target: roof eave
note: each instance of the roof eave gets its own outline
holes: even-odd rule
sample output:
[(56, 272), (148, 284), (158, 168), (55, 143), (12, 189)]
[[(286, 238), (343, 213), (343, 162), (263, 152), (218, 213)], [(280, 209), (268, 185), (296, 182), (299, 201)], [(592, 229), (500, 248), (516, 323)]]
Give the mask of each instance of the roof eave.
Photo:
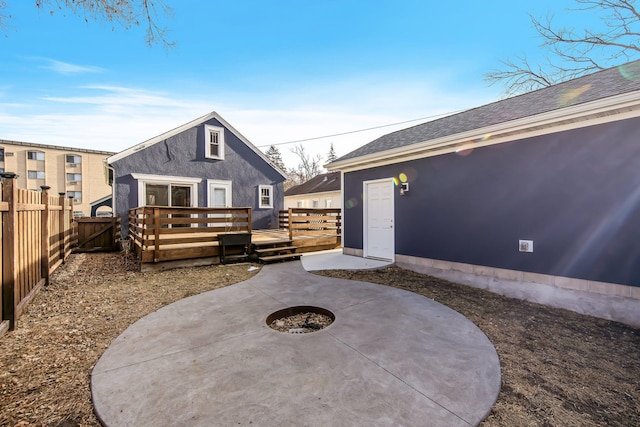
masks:
[(438, 154), (460, 150), (462, 144), (470, 144), (467, 148), (475, 148), (498, 143), (506, 141), (496, 141), (501, 134), (525, 133), (530, 128), (545, 126), (551, 129), (556, 124), (570, 120), (599, 114), (616, 109), (640, 107), (640, 91), (635, 91), (573, 106), (559, 109), (519, 119), (430, 140), (423, 141), (405, 146), (347, 159), (326, 164), (327, 169), (333, 171), (357, 170), (378, 163), (392, 163), (401, 161), (405, 157), (418, 155), (422, 152), (430, 152), (438, 151)]
[(129, 148), (107, 158), (106, 160), (108, 164), (111, 164), (141, 150), (148, 148), (164, 140), (194, 127), (202, 124), (214, 118), (238, 137), (246, 145), (275, 170), (286, 180), (288, 176), (285, 172), (275, 165), (254, 145), (216, 112), (212, 112), (191, 121), (150, 139)]

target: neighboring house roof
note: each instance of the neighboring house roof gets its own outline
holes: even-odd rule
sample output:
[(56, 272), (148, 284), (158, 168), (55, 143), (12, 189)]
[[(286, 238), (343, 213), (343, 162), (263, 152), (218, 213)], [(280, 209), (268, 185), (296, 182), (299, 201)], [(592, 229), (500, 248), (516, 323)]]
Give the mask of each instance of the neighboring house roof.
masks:
[(112, 195), (110, 194), (108, 195), (103, 197), (92, 202), (90, 202), (90, 206), (92, 206), (102, 204), (112, 199)]
[[(567, 125), (608, 115), (628, 112), (630, 108), (640, 109), (640, 60), (517, 96), (509, 98), (385, 135), (339, 158), (327, 166), (333, 170), (367, 161), (372, 162), (379, 161), (385, 156), (387, 163), (395, 155), (405, 155), (413, 149), (416, 155), (420, 149), (424, 155), (428, 149), (466, 143), (475, 143), (460, 149), (473, 148), (498, 142), (500, 136), (510, 136), (513, 141), (513, 134), (521, 134), (527, 131), (540, 131), (544, 128), (561, 125)], [(487, 139), (494, 142), (484, 143)]]
[(331, 172), (329, 173), (321, 174), (299, 185), (292, 187), (285, 191), (285, 197), (290, 196), (316, 193), (334, 191), (340, 191), (341, 187), (340, 172)]
[(156, 144), (192, 128), (200, 125), (214, 118), (244, 143), (253, 151), (286, 179), (287, 174), (274, 164), (255, 146), (217, 113), (214, 111), (210, 113), (173, 129), (136, 145), (107, 158), (107, 163), (111, 164), (132, 154)]

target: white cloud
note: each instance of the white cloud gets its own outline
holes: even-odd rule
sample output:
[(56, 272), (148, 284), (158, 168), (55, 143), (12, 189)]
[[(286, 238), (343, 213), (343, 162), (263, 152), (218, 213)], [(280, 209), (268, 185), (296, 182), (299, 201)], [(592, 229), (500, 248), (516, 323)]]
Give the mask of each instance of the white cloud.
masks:
[[(113, 85), (95, 85), (66, 89), (65, 96), (53, 95), (38, 99), (22, 99), (23, 105), (0, 104), (0, 127), (4, 130), (0, 138), (111, 151), (120, 151), (215, 110), (253, 143), (266, 151), (269, 145), (369, 128), (424, 117), (433, 116), (480, 105), (489, 101), (491, 97), (484, 89), (457, 91), (440, 89), (445, 86), (434, 79), (419, 81), (399, 78), (398, 82), (372, 78), (362, 78), (318, 85), (312, 85), (269, 93), (232, 93), (216, 88), (201, 88), (198, 93), (191, 94)], [(384, 134), (417, 124), (416, 122), (315, 140), (302, 143), (310, 154), (326, 157), (332, 142), (339, 157)], [(296, 144), (278, 145), (287, 166), (294, 167), (298, 161), (290, 150)]]
[(60, 74), (67, 75), (79, 74), (88, 73), (101, 73), (105, 71), (103, 68), (95, 66), (74, 64), (53, 59), (47, 58), (39, 58), (46, 63), (40, 67), (42, 68), (50, 70)]

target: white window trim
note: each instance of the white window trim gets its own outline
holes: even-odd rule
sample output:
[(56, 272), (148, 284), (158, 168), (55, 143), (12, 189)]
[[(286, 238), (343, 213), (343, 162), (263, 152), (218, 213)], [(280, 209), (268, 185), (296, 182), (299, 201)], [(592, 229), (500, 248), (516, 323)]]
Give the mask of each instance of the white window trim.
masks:
[[(273, 192), (273, 186), (271, 185), (259, 185), (258, 188), (258, 196), (259, 208), (267, 209), (268, 208), (273, 208), (274, 195)], [(269, 189), (269, 194), (270, 196), (268, 205), (264, 205), (262, 202), (262, 190), (264, 189)]]
[(212, 207), (212, 195), (210, 191), (212, 185), (218, 186), (220, 187), (224, 187), (228, 189), (226, 193), (226, 204), (229, 208), (233, 206), (232, 201), (232, 181), (221, 180), (207, 179), (207, 203), (208, 207)]
[(198, 202), (198, 183), (202, 182), (202, 178), (183, 177), (145, 174), (131, 173), (131, 176), (138, 181), (138, 203), (139, 207), (146, 206), (146, 197), (145, 184), (168, 184), (187, 185), (192, 187), (191, 207), (196, 207)]
[[(205, 158), (213, 159), (224, 160), (225, 148), (225, 141), (224, 134), (225, 136), (224, 128), (216, 126), (208, 125), (204, 126), (205, 131), (204, 135), (205, 143)], [(219, 155), (215, 156), (210, 153), (209, 134), (213, 131), (219, 133), (219, 142), (218, 140)]]

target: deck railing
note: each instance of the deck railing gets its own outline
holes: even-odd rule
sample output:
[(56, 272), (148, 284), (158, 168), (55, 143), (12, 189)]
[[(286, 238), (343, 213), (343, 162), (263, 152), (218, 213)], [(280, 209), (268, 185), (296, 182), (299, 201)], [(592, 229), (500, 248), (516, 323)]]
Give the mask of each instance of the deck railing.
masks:
[(73, 215), (73, 199), (67, 198), (64, 193), (56, 196), (49, 196), (49, 187), (43, 187), (41, 192), (17, 188), (16, 177), (6, 174), (2, 179), (2, 200), (0, 204), (0, 227), (1, 233), (0, 256), (2, 263), (2, 281), (0, 297), (0, 335), (8, 330), (15, 329), (18, 320), (25, 308), (44, 284), (48, 284), (50, 275), (66, 258), (71, 252), (71, 248), (76, 242)]
[(216, 257), (220, 256), (218, 237), (219, 233), (251, 233), (251, 208), (220, 208), (147, 206), (131, 209), (128, 215), (128, 231), (135, 251), (143, 263), (182, 260), (186, 259)]
[(290, 240), (297, 242), (296, 246), (302, 247), (310, 245), (316, 246), (335, 247), (340, 246), (342, 230), (341, 225), (341, 209), (331, 208), (320, 209), (320, 208), (290, 208), (286, 210), (279, 211), (279, 228), (288, 230)]

